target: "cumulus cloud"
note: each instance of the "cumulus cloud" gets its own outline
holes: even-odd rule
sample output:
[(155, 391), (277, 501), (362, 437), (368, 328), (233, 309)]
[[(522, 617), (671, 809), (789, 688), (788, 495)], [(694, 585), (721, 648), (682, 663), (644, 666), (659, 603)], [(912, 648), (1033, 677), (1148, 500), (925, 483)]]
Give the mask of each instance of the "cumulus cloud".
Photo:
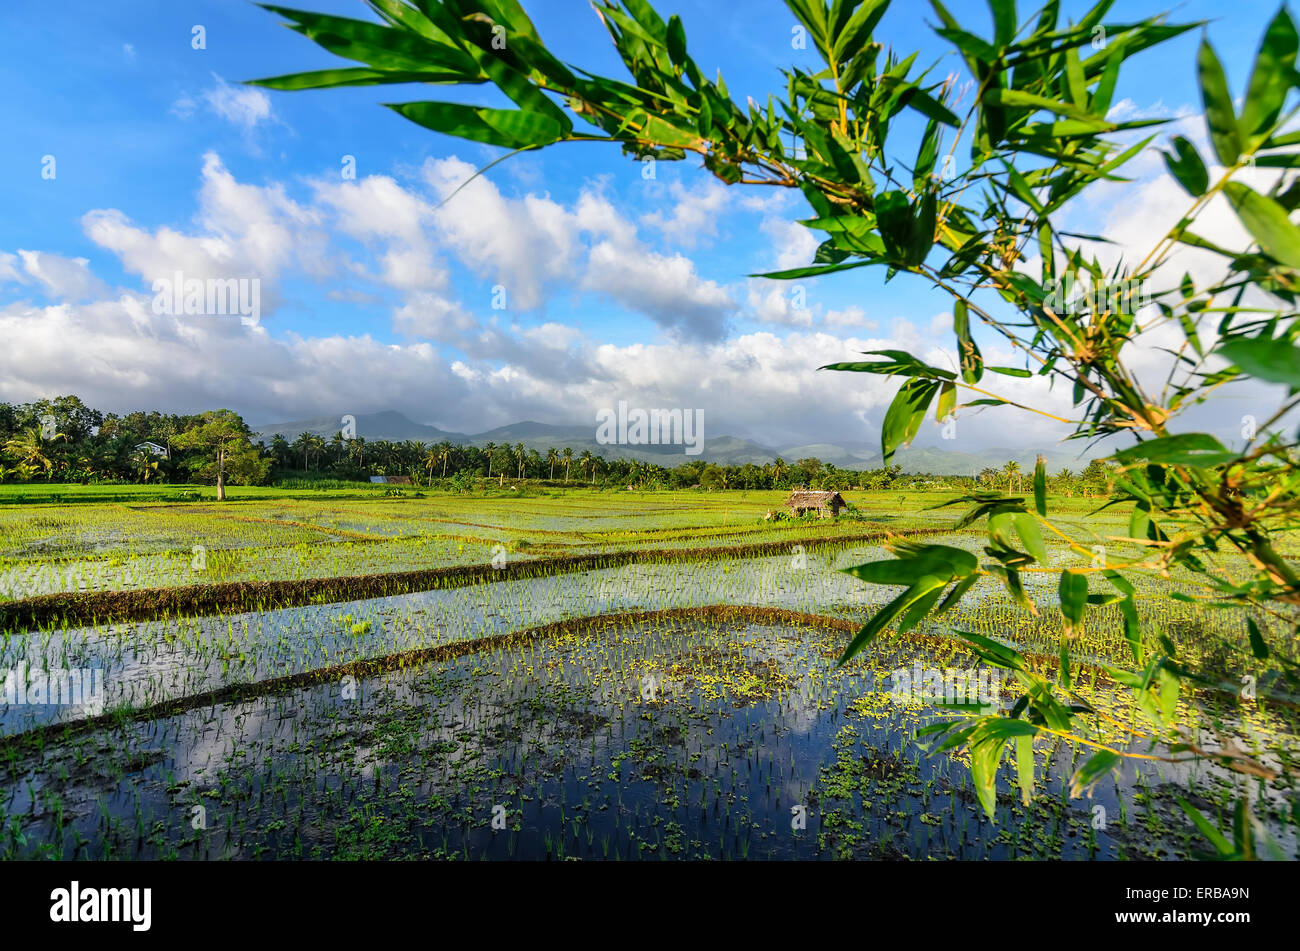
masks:
[(117, 256), (126, 272), (138, 275), (147, 286), (160, 279), (171, 280), (178, 271), (188, 280), (257, 278), (263, 282), (262, 297), (264, 304), (275, 301), (274, 289), (283, 272), (292, 265), (320, 278), (333, 270), (325, 255), (326, 237), (320, 229), (323, 220), (318, 210), (301, 206), (286, 196), (283, 186), (255, 186), (237, 182), (214, 153), (204, 156), (199, 194), (200, 210), (195, 220), (195, 232), (188, 233), (164, 226), (152, 231), (135, 225), (120, 209), (95, 209), (83, 216), (82, 225), (89, 239)]
[(718, 233), (718, 222), (729, 203), (730, 193), (725, 186), (713, 179), (707, 179), (697, 188), (689, 189), (674, 181), (667, 190), (673, 206), (667, 211), (654, 211), (641, 216), (642, 223), (661, 232), (665, 237), (682, 247), (693, 248), (704, 239), (715, 237)]
[(0, 279), (22, 284), (36, 284), (49, 299), (79, 301), (103, 296), (109, 292), (108, 286), (90, 271), (88, 258), (68, 258), (57, 254), (19, 249), (16, 255), (0, 253)]
[[(544, 194), (508, 195), (482, 175), (452, 196), (474, 171), (458, 158), (433, 160), (409, 183), (385, 176), (308, 182), (309, 200), (294, 200), (281, 184), (253, 185), (236, 180), (216, 155), (206, 155), (200, 173), (196, 213), (190, 226), (145, 227), (115, 208), (91, 211), (82, 218), (86, 234), (146, 285), (179, 269), (193, 278), (259, 276), (270, 288), (299, 274), (330, 279), (325, 295), (391, 321), (394, 343), (363, 333), (273, 334), (264, 326), (154, 314), (143, 288), (111, 292), (81, 259), (34, 251), (0, 252), (0, 278), (46, 294), (49, 304), (18, 303), (0, 307), (0, 398), (21, 399), (72, 391), (109, 410), (156, 406), (188, 411), (230, 405), (257, 423), (332, 413), (398, 409), (418, 420), (470, 432), (521, 419), (594, 424), (596, 410), (624, 399), (635, 405), (704, 408), (707, 435), (742, 435), (774, 447), (815, 442), (874, 443), (897, 379), (815, 370), (823, 364), (854, 359), (864, 350), (908, 349), (937, 366), (955, 367), (949, 313), (913, 322), (900, 315), (869, 315), (858, 306), (834, 310), (798, 298), (796, 284), (753, 280), (727, 288), (703, 275), (692, 256), (647, 245), (637, 223), (668, 239), (695, 212), (672, 209), (633, 220), (593, 184), (565, 203)], [(957, 439), (942, 446), (965, 451), (1055, 443), (1067, 430), (1049, 419), (1008, 409), (958, 411)], [(593, 293), (647, 317), (659, 331), (636, 343), (604, 343), (599, 332), (543, 313), (556, 294)], [(778, 267), (808, 264), (817, 236), (776, 216), (771, 198), (745, 211), (761, 213)], [(1071, 416), (1070, 393), (1042, 378), (989, 377), (987, 387), (1007, 398)], [(453, 261), (508, 291), (507, 311), (461, 296), (453, 286)], [(1018, 355), (989, 344), (984, 355), (991, 364), (1015, 365)], [(1153, 189), (1145, 215), (1163, 214), (1172, 196)], [(1130, 215), (1107, 225), (1126, 241), (1125, 229), (1149, 226)], [(729, 321), (740, 315), (766, 326), (751, 332), (732, 332)], [(917, 443), (939, 444), (939, 426), (928, 420)], [(1242, 407), (1224, 402), (1223, 421), (1238, 419)]]

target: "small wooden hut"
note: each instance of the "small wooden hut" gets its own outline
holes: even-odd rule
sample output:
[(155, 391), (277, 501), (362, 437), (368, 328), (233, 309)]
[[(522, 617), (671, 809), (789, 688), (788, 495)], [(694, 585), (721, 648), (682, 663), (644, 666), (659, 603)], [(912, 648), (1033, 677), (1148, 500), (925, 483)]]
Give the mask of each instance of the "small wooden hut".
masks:
[(820, 517), (825, 518), (829, 512), (830, 517), (838, 516), (840, 510), (847, 507), (847, 503), (837, 491), (822, 491), (796, 490), (791, 492), (786, 504), (797, 517), (813, 511), (818, 512)]

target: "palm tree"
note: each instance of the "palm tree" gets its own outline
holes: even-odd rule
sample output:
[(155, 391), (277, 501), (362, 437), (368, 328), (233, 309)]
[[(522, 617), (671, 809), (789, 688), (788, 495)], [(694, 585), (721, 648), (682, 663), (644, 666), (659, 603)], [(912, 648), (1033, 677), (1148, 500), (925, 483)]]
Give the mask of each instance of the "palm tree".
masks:
[(491, 477), (493, 455), (495, 452), (497, 447), (494, 442), (488, 442), (485, 447), (488, 463), (487, 478)]
[(327, 443), (324, 437), (319, 435), (311, 435), (308, 441), (308, 448), (319, 467), (322, 454), (327, 450)]
[(518, 463), (517, 478), (523, 479), (524, 469), (524, 458), (526, 450), (525, 446), (521, 443), (517, 443), (514, 448), (514, 452)]
[(554, 467), (559, 457), (559, 453), (557, 449), (553, 447), (547, 449), (546, 460), (550, 466), (550, 472), (549, 479), (553, 481), (554, 477)]
[(579, 457), (580, 470), (585, 474), (589, 465), (591, 464), (592, 454), (589, 450), (584, 450)]
[(1012, 494), (1014, 490), (1012, 489), (1013, 481), (1018, 486), (1020, 468), (1019, 463), (1014, 460), (1009, 460), (1004, 466), (1002, 471), (1006, 475), (1008, 483), (1008, 494)]
[[(9, 438), (4, 446), (4, 453), (17, 461), (18, 465), (34, 471), (42, 468), (48, 476), (53, 467), (53, 462), (45, 453), (44, 441), (38, 429), (31, 428)], [(56, 433), (51, 439), (67, 439), (66, 434)]]
[(158, 462), (154, 460), (149, 452), (145, 451), (137, 451), (131, 455), (131, 462), (134, 468), (142, 476), (142, 482), (147, 483), (152, 475), (156, 473), (158, 468)]
[(565, 482), (569, 482), (569, 476), (570, 468), (573, 458), (573, 450), (571, 447), (567, 447), (563, 450), (562, 455), (565, 465)]
[(441, 445), (437, 446), (431, 446), (428, 451), (423, 460), (424, 466), (428, 473), (430, 484), (432, 481), (432, 471), (441, 455)]
[(304, 465), (304, 473), (308, 467), (308, 454), (312, 434), (308, 432), (301, 432), (292, 445), (295, 452), (300, 451), (303, 453)]

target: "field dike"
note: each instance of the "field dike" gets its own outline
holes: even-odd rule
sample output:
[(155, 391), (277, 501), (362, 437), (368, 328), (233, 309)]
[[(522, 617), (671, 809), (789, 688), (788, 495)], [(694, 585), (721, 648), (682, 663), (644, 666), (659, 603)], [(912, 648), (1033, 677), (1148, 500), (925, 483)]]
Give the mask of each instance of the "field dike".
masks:
[(455, 587), (619, 567), (631, 564), (704, 561), (788, 554), (796, 544), (806, 550), (956, 533), (951, 527), (786, 539), (744, 545), (626, 551), (565, 556), (509, 562), (499, 567), (488, 565), (455, 566), (358, 576), (283, 580), (226, 582), (121, 591), (62, 592), (0, 603), (0, 634), (60, 626), (76, 627), (132, 621), (267, 611), (311, 605), (360, 601)]
[[(623, 612), (568, 619), (513, 632), (391, 654), (253, 682), (236, 683), (135, 709), (115, 709), (92, 717), (55, 723), (0, 737), (0, 755), (15, 751), (36, 749), (114, 724), (146, 722), (224, 703), (235, 703), (322, 683), (335, 682), (350, 676), (359, 680), (430, 663), (443, 662), (473, 653), (520, 648), (536, 641), (578, 631), (664, 621), (687, 620), (715, 623), (753, 623), (810, 627), (845, 633), (846, 640), (862, 626), (851, 620), (778, 608), (737, 605), (715, 605), (642, 612)], [(1056, 669), (1057, 657), (1025, 652), (1024, 657), (1037, 672), (1046, 674)], [(944, 637), (912, 631), (903, 636), (920, 646), (945, 643)], [(1103, 669), (1096, 667), (1098, 682), (1111, 681)], [(1093, 665), (1074, 661), (1075, 670), (1094, 670)]]

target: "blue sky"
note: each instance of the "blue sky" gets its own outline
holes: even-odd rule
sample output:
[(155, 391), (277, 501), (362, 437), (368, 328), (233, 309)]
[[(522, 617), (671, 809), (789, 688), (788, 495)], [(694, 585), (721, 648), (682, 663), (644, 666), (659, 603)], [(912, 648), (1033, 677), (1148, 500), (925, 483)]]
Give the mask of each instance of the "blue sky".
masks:
[[(470, 432), (521, 419), (580, 424), (614, 403), (705, 408), (709, 437), (731, 432), (775, 446), (817, 441), (874, 442), (891, 387), (814, 368), (871, 346), (947, 347), (947, 299), (904, 277), (887, 284), (869, 270), (806, 284), (801, 308), (786, 285), (747, 280), (747, 272), (806, 262), (813, 238), (791, 223), (806, 210), (793, 195), (722, 188), (691, 163), (660, 163), (651, 182), (613, 147), (579, 144), (513, 157), (442, 206), (441, 197), (499, 151), (433, 134), (380, 107), (379, 102), (455, 96), (404, 86), (279, 94), (239, 85), (247, 79), (345, 63), (280, 25), (280, 18), (242, 0), (49, 4), (22, 0), (7, 4), (0, 51), (5, 147), (0, 150), (0, 326), (7, 342), (0, 359), (0, 398), (13, 401), (74, 391), (102, 409), (194, 411), (229, 405), (254, 423), (397, 408), (419, 421)], [(814, 52), (790, 49), (792, 18), (779, 1), (660, 0), (659, 9), (681, 14), (696, 62), (721, 69), (736, 99), (780, 90), (780, 67), (813, 61)], [(263, 309), (256, 327), (218, 318), (163, 319), (149, 311), (152, 279), (174, 270), (260, 277)], [(1115, 99), (1134, 114), (1182, 116), (1198, 111), (1193, 32), (1129, 61)], [(580, 0), (524, 0), (540, 31), (561, 58), (594, 71), (621, 76), (621, 67), (590, 8)], [(1231, 6), (1193, 1), (1171, 9), (1174, 21), (1205, 19), (1238, 96), (1273, 4), (1246, 0)], [(876, 36), (904, 53), (919, 49), (940, 78), (957, 63), (931, 31), (928, 4), (896, 0)], [(1008, 446), (1047, 438), (1047, 431), (976, 419), (969, 438)], [(1114, 193), (1082, 207), (1080, 231), (1117, 227)], [(1120, 0), (1108, 19), (1125, 22), (1170, 9), (1161, 3)], [(366, 18), (360, 0), (310, 0), (307, 8)], [(987, 33), (985, 4), (955, 0), (953, 13)], [(1155, 189), (1164, 171), (1155, 160), (1140, 166)], [(206, 49), (192, 49), (193, 26), (204, 27)], [(1183, 134), (1203, 135), (1195, 118), (1178, 123)], [(342, 177), (345, 155), (355, 158), (356, 178)], [(506, 289), (506, 308), (493, 309), (494, 288)], [(55, 177), (42, 178), (45, 156), (54, 156)], [(1088, 5), (1063, 4), (1076, 19)]]

